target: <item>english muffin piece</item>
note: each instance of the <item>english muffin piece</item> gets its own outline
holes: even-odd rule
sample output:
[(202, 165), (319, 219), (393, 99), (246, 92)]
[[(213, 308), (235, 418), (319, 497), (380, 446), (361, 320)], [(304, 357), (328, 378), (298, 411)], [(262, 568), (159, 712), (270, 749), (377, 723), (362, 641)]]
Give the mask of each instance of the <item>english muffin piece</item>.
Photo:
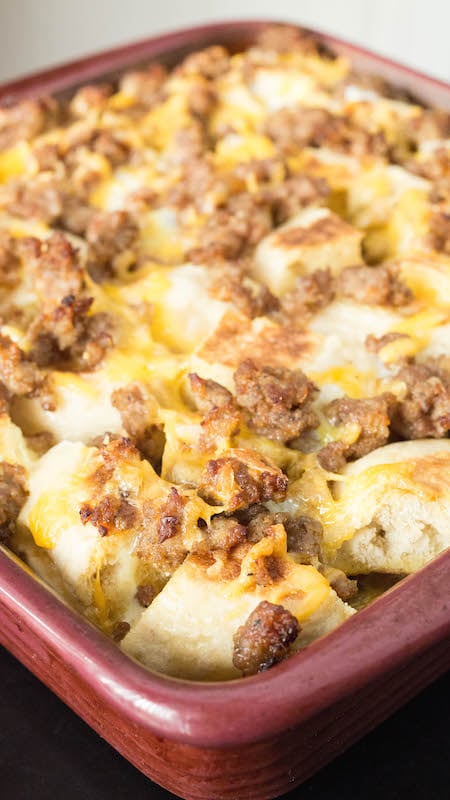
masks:
[(287, 223), (263, 239), (256, 249), (254, 271), (256, 277), (267, 284), (274, 294), (281, 295), (293, 287), (297, 276), (307, 274), (319, 269), (329, 268), (334, 275), (347, 266), (360, 263), (362, 233), (354, 228), (328, 209), (320, 208), (311, 208), (301, 212)]
[(220, 680), (240, 677), (241, 673), (233, 663), (233, 638), (255, 610), (264, 601), (283, 608), (290, 612), (297, 622), (299, 632), (292, 646), (292, 650), (298, 650), (329, 631), (352, 614), (353, 610), (338, 597), (326, 579), (312, 566), (298, 564), (286, 551), (286, 533), (282, 525), (274, 525), (266, 530), (266, 535), (252, 546), (246, 543), (229, 556), (221, 550), (203, 556), (191, 554), (174, 574), (165, 587), (122, 642), (122, 649), (150, 668), (176, 677), (198, 680)]
[(398, 574), (415, 572), (450, 545), (450, 440), (443, 439), (398, 442), (378, 449), (346, 467), (343, 472), (343, 480), (335, 485), (336, 502), (325, 516), (324, 542), (332, 563), (349, 574), (367, 573), (372, 571)]
[[(28, 542), (26, 553), (38, 573), (48, 580), (52, 578), (44, 563), (50, 561), (56, 569), (67, 592), (92, 620), (109, 632), (117, 621), (131, 621), (141, 610), (136, 595), (139, 585), (148, 585), (155, 595), (190, 549), (190, 541), (202, 536), (196, 523), (199, 517), (208, 521), (211, 515), (208, 505), (192, 490), (177, 489), (156, 474), (148, 461), (142, 460), (139, 453), (127, 439), (107, 436), (99, 446), (88, 447), (80, 443), (61, 442), (50, 450), (40, 460), (30, 479), (28, 500), (22, 510), (19, 522), (32, 533), (33, 543)], [(40, 557), (41, 549), (48, 557)]]

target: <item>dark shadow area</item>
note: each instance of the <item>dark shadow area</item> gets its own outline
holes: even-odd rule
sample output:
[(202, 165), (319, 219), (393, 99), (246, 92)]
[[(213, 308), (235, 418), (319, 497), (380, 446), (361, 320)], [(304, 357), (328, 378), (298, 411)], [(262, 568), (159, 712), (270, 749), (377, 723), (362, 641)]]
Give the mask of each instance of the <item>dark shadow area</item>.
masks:
[[(128, 798), (135, 800), (169, 800), (174, 797), (145, 778), (100, 738), (11, 656), (2, 649), (0, 656), (1, 708), (0, 755), (1, 795), (6, 800), (106, 800)], [(372, 733), (298, 789), (284, 796), (283, 800), (302, 798), (309, 800), (401, 800), (447, 800), (449, 793), (450, 765), (448, 755), (450, 751), (450, 729), (448, 724), (450, 692), (450, 676), (446, 676), (430, 687)]]

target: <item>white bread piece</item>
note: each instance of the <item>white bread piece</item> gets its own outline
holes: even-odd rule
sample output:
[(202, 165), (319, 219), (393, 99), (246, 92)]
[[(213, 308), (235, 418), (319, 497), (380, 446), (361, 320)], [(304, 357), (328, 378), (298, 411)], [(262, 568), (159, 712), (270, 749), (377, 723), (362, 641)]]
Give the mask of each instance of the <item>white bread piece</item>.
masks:
[(122, 300), (129, 306), (145, 302), (151, 305), (151, 314), (146, 314), (151, 323), (151, 334), (154, 340), (167, 346), (178, 353), (190, 353), (215, 329), (223, 315), (232, 305), (216, 299), (209, 292), (212, 282), (211, 276), (207, 268), (191, 263), (186, 263), (170, 268), (151, 268), (148, 273), (133, 283), (117, 290)]
[(286, 552), (286, 535), (282, 526), (276, 525), (271, 530), (278, 528), (279, 541), (275, 544), (286, 570), (285, 576), (272, 585), (258, 586), (248, 576), (250, 560), (262, 552), (269, 554), (270, 548), (269, 537), (265, 537), (252, 547), (242, 562), (240, 576), (231, 579), (221, 574), (221, 563), (219, 559), (214, 562), (190, 555), (174, 574), (161, 592), (122, 641), (123, 650), (153, 670), (180, 678), (199, 680), (221, 680), (239, 677), (240, 673), (233, 665), (233, 635), (262, 600), (283, 605), (296, 616), (301, 626), (301, 631), (293, 647), (298, 650), (333, 629), (353, 613), (353, 609), (340, 600), (325, 578), (314, 567), (297, 564)]
[(33, 452), (28, 446), (21, 430), (17, 425), (13, 423), (8, 414), (0, 414), (0, 462), (5, 462), (9, 464), (21, 466), (27, 474), (32, 469), (37, 459), (36, 455)]
[[(39, 558), (36, 554), (36, 548), (44, 548), (69, 591), (87, 608), (98, 607), (102, 592), (99, 582), (99, 572), (107, 563), (113, 572), (114, 565), (119, 564), (122, 578), (116, 586), (118, 605), (121, 605), (121, 593), (126, 591), (124, 576), (126, 567), (132, 571), (131, 536), (125, 531), (125, 536), (101, 537), (96, 527), (90, 523), (82, 524), (79, 511), (82, 504), (89, 496), (89, 487), (86, 479), (89, 472), (89, 463), (94, 468), (94, 448), (89, 448), (80, 443), (61, 442), (47, 452), (40, 460), (30, 479), (29, 496), (18, 521), (30, 531), (34, 540), (34, 546), (30, 543), (26, 553), (33, 557), (33, 563), (39, 573)], [(136, 582), (132, 580), (128, 593), (135, 591)]]
[[(172, 490), (172, 484), (159, 477), (148, 462), (126, 446), (113, 449), (105, 461), (100, 449), (79, 443), (63, 441), (51, 448), (40, 460), (30, 476), (29, 495), (18, 519), (23, 529), (29, 531), (34, 541), (29, 540), (26, 553), (38, 573), (47, 579), (46, 562), (50, 561), (55, 566), (66, 589), (97, 624), (108, 630), (116, 620), (132, 621), (142, 610), (135, 598), (137, 586), (149, 582), (157, 592), (174, 568), (154, 561), (151, 545), (147, 557), (136, 555), (136, 540), (141, 529), (144, 504), (154, 510), (156, 515)], [(82, 520), (79, 512), (86, 503), (92, 509), (103, 500), (111, 496), (127, 499), (136, 512), (129, 525), (113, 527), (104, 536), (89, 518)], [(181, 522), (181, 534), (186, 551), (202, 535), (195, 523), (200, 516), (207, 521), (219, 509), (210, 507), (192, 490), (179, 490), (185, 499), (184, 513)], [(108, 465), (105, 477), (99, 485), (96, 474)], [(47, 558), (38, 558), (42, 550)]]
[(391, 444), (374, 451), (346, 467), (343, 473), (345, 480), (335, 485), (336, 507), (332, 513), (334, 524), (324, 530), (329, 562), (349, 574), (367, 573), (374, 571), (403, 574), (417, 571), (450, 545), (450, 439), (408, 441)]
[(380, 358), (368, 351), (365, 345), (366, 337), (371, 333), (378, 336), (395, 329), (403, 318), (397, 312), (385, 308), (363, 305), (350, 300), (337, 300), (312, 317), (307, 330), (281, 327), (271, 320), (260, 318), (250, 321), (235, 314), (226, 314), (214, 332), (189, 360), (189, 370), (198, 373), (201, 377), (215, 380), (233, 391), (234, 387), (233, 374), (240, 362), (249, 357), (259, 364), (301, 369), (321, 387), (321, 401), (326, 402), (344, 393), (354, 396), (365, 396), (377, 393), (376, 380), (389, 378), (389, 373)]
[(111, 433), (119, 433), (122, 427), (120, 413), (111, 405), (111, 393), (115, 387), (102, 379), (99, 373), (84, 376), (63, 372), (55, 374), (53, 380), (55, 400), (55, 410), (49, 410), (43, 408), (38, 398), (15, 398), (13, 402), (14, 415), (23, 430), (29, 435), (45, 430), (52, 434), (57, 441), (66, 440), (76, 442), (87, 442), (107, 431)]
[(280, 295), (294, 287), (296, 276), (307, 274), (319, 269), (329, 268), (335, 275), (344, 268), (361, 262), (361, 242), (363, 234), (328, 209), (314, 207), (303, 210), (284, 225), (278, 228), (262, 240), (255, 251), (254, 276), (266, 283), (274, 294)]

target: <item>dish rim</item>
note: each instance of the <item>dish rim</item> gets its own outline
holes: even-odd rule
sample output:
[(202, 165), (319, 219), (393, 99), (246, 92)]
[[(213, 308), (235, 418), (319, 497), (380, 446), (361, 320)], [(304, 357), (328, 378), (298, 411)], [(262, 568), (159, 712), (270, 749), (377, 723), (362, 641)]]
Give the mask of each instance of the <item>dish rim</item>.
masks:
[[(194, 746), (223, 748), (261, 741), (302, 722), (391, 671), (411, 662), (413, 658), (450, 636), (450, 586), (446, 578), (450, 564), (450, 551), (444, 552), (419, 572), (408, 577), (330, 633), (270, 671), (249, 678), (211, 684), (175, 679), (152, 672), (126, 655), (108, 638), (72, 609), (12, 554), (2, 548), (0, 555), (0, 614), (12, 614), (18, 625), (24, 624), (53, 652), (70, 664), (72, 670), (88, 682), (97, 697), (157, 736)], [(237, 20), (181, 29), (66, 63), (0, 85), (0, 98), (20, 98), (48, 92), (58, 92), (149, 60), (211, 44), (253, 39), (256, 32), (275, 20)], [(430, 97), (443, 96), (450, 108), (450, 84), (422, 73), (339, 38), (307, 28), (341, 53), (366, 60), (380, 75), (380, 64), (396, 80), (398, 74)], [(245, 708), (245, 714), (236, 714), (236, 708)]]

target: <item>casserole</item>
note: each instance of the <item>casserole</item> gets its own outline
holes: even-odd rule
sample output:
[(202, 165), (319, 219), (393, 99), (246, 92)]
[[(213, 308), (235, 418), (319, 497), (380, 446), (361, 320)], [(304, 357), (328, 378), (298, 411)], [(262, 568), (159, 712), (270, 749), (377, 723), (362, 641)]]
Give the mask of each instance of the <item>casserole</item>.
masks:
[[(433, 575), (442, 576), (445, 562), (444, 555), (413, 579), (410, 579), (358, 616), (363, 621), (357, 627), (354, 619), (343, 628), (317, 644), (301, 656), (277, 669), (278, 682), (274, 682), (275, 676), (259, 676), (244, 684), (227, 687), (190, 687), (151, 676), (141, 671), (142, 680), (148, 682), (149, 691), (146, 697), (135, 694), (136, 689), (123, 684), (118, 687), (105, 665), (97, 661), (95, 671), (102, 676), (100, 682), (104, 685), (101, 693), (97, 680), (93, 686), (90, 676), (87, 681), (91, 688), (86, 688), (91, 699), (98, 691), (104, 699), (104, 688), (109, 686), (116, 700), (118, 694), (128, 698), (134, 708), (152, 709), (145, 722), (133, 716), (133, 725), (139, 725), (142, 742), (147, 741), (144, 749), (136, 746), (132, 761), (169, 787), (183, 793), (183, 776), (191, 759), (194, 755), (193, 746), (200, 744), (200, 752), (208, 764), (209, 786), (203, 790), (201, 781), (193, 789), (192, 780), (186, 797), (210, 797), (212, 791), (216, 797), (234, 796), (229, 793), (239, 791), (239, 796), (269, 797), (288, 787), (288, 783), (281, 783), (283, 774), (286, 781), (286, 764), (274, 762), (271, 779), (266, 773), (264, 785), (254, 783), (253, 776), (246, 775), (252, 786), (248, 790), (243, 783), (238, 790), (231, 780), (232, 751), (222, 749), (232, 745), (237, 723), (240, 731), (239, 740), (241, 746), (246, 743), (248, 756), (256, 765), (257, 757), (266, 759), (277, 741), (284, 746), (280, 750), (291, 759), (291, 778), (296, 783), (314, 769), (313, 760), (318, 759), (316, 767), (332, 754), (329, 729), (330, 719), (327, 715), (332, 714), (336, 726), (335, 734), (345, 738), (339, 722), (345, 726), (341, 715), (345, 715), (345, 724), (353, 723), (352, 732), (347, 731), (349, 739), (358, 735), (359, 725), (357, 708), (345, 706), (349, 695), (341, 696), (333, 692), (342, 691), (343, 675), (336, 674), (334, 685), (330, 685), (331, 674), (326, 675), (317, 667), (322, 663), (325, 667), (325, 659), (335, 667), (337, 661), (346, 672), (345, 679), (352, 688), (352, 699), (364, 696), (364, 677), (361, 672), (371, 663), (371, 668), (365, 676), (372, 690), (382, 689), (384, 679), (389, 676), (391, 689), (400, 681), (399, 676), (393, 677), (391, 672), (406, 658), (405, 668), (412, 669), (408, 687), (398, 686), (402, 699), (421, 685), (427, 679), (424, 675), (431, 654), (434, 660), (434, 668), (438, 671), (442, 669), (448, 656), (448, 643), (441, 638), (444, 631), (448, 632), (441, 596), (437, 593), (432, 603), (428, 594), (431, 590), (436, 594), (437, 585), (433, 580)], [(293, 754), (293, 743), (288, 744), (292, 731), (288, 734), (285, 729), (286, 724), (289, 728), (296, 727), (305, 736), (305, 745), (311, 735), (320, 744), (319, 730), (329, 746), (313, 753), (310, 760), (304, 761), (299, 760), (300, 754)], [(375, 626), (377, 618), (381, 627), (389, 626), (393, 608), (393, 620), (398, 613), (397, 624), (404, 626), (398, 639), (398, 628), (392, 628), (394, 639), (389, 644), (386, 630), (382, 657), (374, 660), (367, 638), (376, 635), (378, 648), (381, 641), (376, 627), (369, 632), (367, 626)], [(426, 611), (429, 622), (425, 638), (422, 630), (412, 637), (409, 602), (413, 597), (426, 605)], [(169, 750), (181, 761), (181, 752), (186, 756), (179, 774), (171, 776), (172, 783), (162, 780), (160, 771), (165, 754), (170, 761)], [(121, 750), (129, 756), (132, 749), (125, 722), (115, 718), (115, 731), (110, 731), (108, 738), (117, 742), (116, 734), (121, 729)], [(245, 698), (250, 709), (249, 720), (253, 725), (253, 733), (237, 719), (233, 720), (231, 698), (237, 709)], [(98, 647), (99, 634), (86, 628), (83, 660), (86, 666), (93, 663), (93, 653), (88, 642), (92, 635), (91, 645)], [(163, 735), (168, 742), (172, 734), (183, 743), (172, 748), (166, 743), (158, 750), (157, 757), (150, 744), (155, 742), (150, 732), (159, 736)], [(52, 615), (54, 636), (58, 638), (56, 606), (60, 609), (65, 621), (60, 620), (64, 634), (70, 637), (66, 626), (72, 618), (70, 613), (55, 605), (55, 611)], [(8, 600), (10, 611), (20, 596), (20, 585), (23, 578), (12, 566), (7, 566), (17, 581), (15, 597), (9, 592)], [(206, 720), (194, 720), (195, 715), (188, 708), (191, 702), (197, 702), (214, 725), (206, 726)], [(219, 790), (219, 775), (215, 786), (210, 776), (220, 765), (223, 769), (227, 783), (225, 788)], [(295, 682), (294, 664), (299, 669), (299, 680), (304, 681), (303, 697), (296, 685), (292, 685), (292, 692), (287, 691), (287, 680)], [(352, 631), (356, 661), (346, 649), (344, 631)], [(138, 677), (138, 673), (131, 677), (129, 670), (138, 669), (133, 665), (123, 662), (122, 676), (126, 673), (132, 686)], [(147, 52), (148, 57), (156, 56), (158, 47), (168, 46), (169, 42), (164, 37), (155, 41), (156, 52), (150, 48)], [(118, 65), (116, 53), (103, 63), (105, 72)], [(117, 665), (116, 659), (119, 655), (107, 645), (103, 653)], [(91, 719), (85, 700), (80, 700), (79, 711), (85, 717)], [(441, 85), (433, 83), (431, 90), (435, 97), (442, 95), (443, 90)], [(275, 699), (280, 712), (275, 715), (270, 704), (266, 704), (269, 696)], [(200, 46), (201, 42), (192, 31), (189, 49)], [(394, 704), (392, 692), (389, 698), (385, 698), (384, 715)], [(60, 73), (52, 75), (53, 87), (62, 87)], [(11, 629), (5, 626), (5, 635), (14, 652), (18, 652), (12, 644)], [(38, 594), (30, 598), (29, 608), (38, 602), (40, 588), (32, 586)], [(27, 90), (22, 81), (11, 89), (19, 93)], [(382, 712), (383, 706), (376, 695), (377, 710), (373, 722), (378, 720), (377, 714)], [(343, 647), (335, 661), (332, 649), (334, 641), (336, 647)], [(213, 27), (214, 39), (220, 41), (220, 28)], [(79, 665), (72, 661), (71, 668), (75, 673), (79, 673)], [(157, 717), (165, 719), (165, 725), (155, 726)], [(169, 695), (173, 696), (174, 706), (166, 705)], [(315, 678), (321, 674), (324, 682), (317, 685)], [(367, 696), (367, 710), (371, 709), (369, 692)], [(408, 658), (413, 656), (418, 656), (413, 665)], [(58, 663), (57, 647), (52, 653)], [(223, 724), (223, 728), (217, 723), (218, 713)], [(236, 771), (235, 780), (244, 780), (244, 775), (239, 777)], [(139, 47), (134, 52), (135, 57), (142, 52)], [(426, 94), (428, 84), (424, 80), (423, 87)], [(204, 733), (200, 733), (201, 724), (205, 724)], [(181, 706), (176, 706), (175, 697), (181, 702)], [(176, 45), (179, 40), (175, 36), (172, 44)], [(236, 26), (235, 31), (243, 30), (241, 25)], [(89, 70), (91, 66), (88, 61), (84, 69)], [(181, 726), (176, 736), (174, 727)], [(371, 660), (367, 662), (366, 657), (370, 652)], [(270, 741), (271, 732), (276, 738)], [(104, 712), (109, 704), (105, 701)], [(228, 32), (232, 31), (233, 27), (228, 26)], [(147, 735), (143, 734), (148, 724)], [(9, 584), (5, 581), (5, 592)], [(23, 604), (24, 596), (18, 602)], [(195, 770), (199, 769), (198, 761)]]

